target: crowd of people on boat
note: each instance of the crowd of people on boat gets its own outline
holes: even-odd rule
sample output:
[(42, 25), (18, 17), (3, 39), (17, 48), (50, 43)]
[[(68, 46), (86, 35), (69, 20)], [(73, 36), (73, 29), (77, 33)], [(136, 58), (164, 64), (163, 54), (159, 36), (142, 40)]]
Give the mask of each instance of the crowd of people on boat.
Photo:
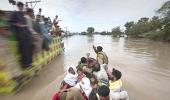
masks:
[(123, 87), (122, 81), (121, 76), (122, 78), (122, 73), (118, 70), (114, 68), (110, 71), (108, 67), (108, 57), (104, 51), (103, 53), (103, 49), (102, 46), (96, 46), (98, 47), (93, 46), (94, 51), (97, 55), (96, 59), (90, 57), (90, 53), (87, 53), (86, 57), (82, 57), (80, 60), (78, 65), (76, 66), (68, 66), (67, 74), (66, 75), (62, 81), (58, 91), (53, 95), (52, 100), (129, 100), (129, 97), (127, 92)]
[[(16, 5), (18, 9), (15, 11), (6, 11), (0, 10), (0, 57), (1, 55), (0, 62), (0, 69), (10, 69), (7, 71), (14, 71), (10, 68), (21, 66), (22, 71), (23, 70), (33, 67), (33, 58), (36, 56), (38, 52), (44, 51), (48, 51), (50, 50), (49, 46), (54, 37), (59, 37), (61, 40), (61, 33), (63, 32), (59, 25), (59, 20), (57, 14), (54, 19), (52, 23), (50, 17), (45, 17), (45, 16), (41, 14), (41, 9), (39, 9), (39, 11), (37, 15), (34, 14), (34, 10), (30, 8), (25, 7), (24, 3), (21, 2), (17, 2)], [(16, 46), (17, 53), (20, 57), (19, 58), (19, 65), (15, 64), (14, 63), (14, 59), (15, 59), (9, 49), (9, 40), (11, 43), (15, 43), (10, 41), (17, 41)], [(15, 72), (11, 72), (9, 73), (13, 73)], [(18, 75), (13, 75), (16, 76)]]

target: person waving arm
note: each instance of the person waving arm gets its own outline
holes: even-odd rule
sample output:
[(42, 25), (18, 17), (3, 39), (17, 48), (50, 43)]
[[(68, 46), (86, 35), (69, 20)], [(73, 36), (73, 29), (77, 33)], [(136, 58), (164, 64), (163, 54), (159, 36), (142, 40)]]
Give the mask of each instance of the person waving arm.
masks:
[(98, 52), (95, 46), (93, 44), (93, 48), (95, 52), (95, 53), (99, 53)]

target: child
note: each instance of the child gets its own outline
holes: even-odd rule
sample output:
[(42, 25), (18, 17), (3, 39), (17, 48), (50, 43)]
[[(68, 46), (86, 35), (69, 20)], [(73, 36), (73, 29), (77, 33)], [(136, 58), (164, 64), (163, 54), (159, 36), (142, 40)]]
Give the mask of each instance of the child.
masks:
[(81, 81), (78, 82), (75, 87), (76, 88), (80, 90), (82, 95), (83, 95), (84, 99), (85, 100), (90, 100), (88, 99), (90, 94), (92, 90), (92, 87), (91, 87), (89, 78), (88, 78), (84, 76), (81, 80)]
[(78, 76), (77, 77), (77, 81), (80, 82), (81, 81), (84, 76), (85, 78), (85, 76), (82, 69), (80, 68), (78, 68), (77, 71)]
[(75, 69), (73, 67), (69, 67), (68, 70), (68, 72), (61, 84), (60, 89), (67, 89), (76, 85), (77, 79), (77, 75)]
[(97, 97), (96, 92), (97, 94), (98, 82), (98, 81), (95, 75), (93, 74), (91, 74), (89, 78), (90, 79), (90, 83), (92, 88), (92, 90), (89, 96), (89, 100), (98, 100)]
[(90, 81), (91, 85), (94, 90), (97, 90), (98, 82), (98, 81), (95, 75), (93, 74), (91, 74), (89, 80), (90, 78)]

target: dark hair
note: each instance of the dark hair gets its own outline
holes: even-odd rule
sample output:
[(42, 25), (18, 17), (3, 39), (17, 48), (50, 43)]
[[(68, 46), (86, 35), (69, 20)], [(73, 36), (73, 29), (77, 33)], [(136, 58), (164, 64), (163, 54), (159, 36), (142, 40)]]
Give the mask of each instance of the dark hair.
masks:
[(87, 63), (87, 59), (84, 57), (81, 58), (81, 63)]
[(58, 22), (55, 22), (54, 25), (58, 25)]
[(82, 68), (78, 68), (77, 71), (78, 72), (79, 71), (83, 72), (83, 69)]
[(120, 71), (115, 69), (114, 67), (112, 70), (112, 76), (113, 74), (116, 78), (116, 80), (119, 80), (120, 79), (122, 75)]
[(93, 73), (92, 75), (91, 73), (90, 78), (96, 78), (96, 77)]
[(17, 6), (19, 7), (23, 6), (22, 7), (25, 5), (21, 2), (17, 2)]
[[(95, 75), (93, 74), (91, 74), (89, 78), (92, 86), (93, 86), (98, 83), (98, 81)], [(90, 79), (92, 78), (96, 79), (93, 81)]]
[(102, 51), (103, 48), (101, 46), (97, 46), (97, 50), (100, 51)]
[(98, 100), (96, 93), (93, 89), (89, 96), (89, 100)]
[(33, 9), (29, 8), (28, 9), (27, 7), (26, 12), (34, 12)]
[(0, 14), (5, 14), (5, 12), (1, 10), (0, 9)]
[(91, 77), (91, 73), (87, 72), (85, 72), (83, 73), (87, 76), (86, 77), (90, 79)]
[(105, 97), (109, 96), (110, 90), (108, 86), (103, 85), (98, 88), (98, 92), (99, 96), (101, 96)]
[(72, 67), (69, 67), (68, 71), (69, 70), (73, 69), (74, 70)]
[(95, 63), (92, 67), (92, 70), (96, 72), (99, 71), (100, 71), (101, 67), (100, 69), (100, 64), (99, 63)]
[(44, 22), (48, 22), (48, 18), (44, 17)]

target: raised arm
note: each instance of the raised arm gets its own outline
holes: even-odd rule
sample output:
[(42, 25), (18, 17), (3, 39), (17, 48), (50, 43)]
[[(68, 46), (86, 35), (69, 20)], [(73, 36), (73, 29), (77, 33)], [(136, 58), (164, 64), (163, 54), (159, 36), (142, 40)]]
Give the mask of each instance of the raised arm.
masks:
[(93, 44), (93, 48), (96, 54), (97, 53), (98, 53), (96, 48)]

